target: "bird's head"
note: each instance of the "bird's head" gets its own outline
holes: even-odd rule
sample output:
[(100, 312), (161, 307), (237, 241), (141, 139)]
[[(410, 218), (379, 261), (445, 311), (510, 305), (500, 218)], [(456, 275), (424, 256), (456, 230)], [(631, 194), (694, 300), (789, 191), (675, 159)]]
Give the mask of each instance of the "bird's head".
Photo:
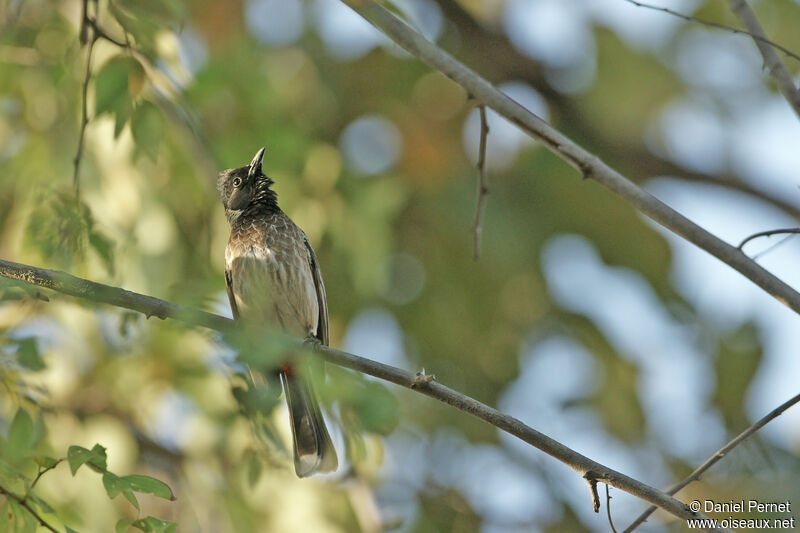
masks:
[(252, 206), (276, 207), (276, 193), (269, 188), (274, 182), (263, 173), (262, 164), (265, 151), (263, 146), (256, 154), (249, 165), (237, 168), (224, 170), (219, 175), (217, 185), (220, 198), (229, 217), (241, 212)]

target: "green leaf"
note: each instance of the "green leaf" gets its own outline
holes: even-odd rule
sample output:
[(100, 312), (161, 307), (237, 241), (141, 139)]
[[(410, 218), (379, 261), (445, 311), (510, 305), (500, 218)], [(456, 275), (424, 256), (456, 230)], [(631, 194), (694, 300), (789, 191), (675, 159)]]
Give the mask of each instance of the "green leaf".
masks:
[(110, 472), (107, 471), (103, 473), (102, 480), (104, 488), (105, 488), (110, 499), (114, 499), (118, 495), (124, 491), (130, 490), (130, 486), (118, 476)]
[(101, 258), (109, 274), (114, 275), (114, 255), (113, 242), (104, 235), (96, 230), (92, 230), (88, 236), (89, 244)]
[(44, 500), (32, 492), (28, 494), (28, 499), (36, 503), (36, 504), (41, 510), (43, 512), (51, 514), (55, 514), (55, 510)]
[(95, 82), (95, 115), (99, 116), (104, 113), (109, 113), (114, 115), (119, 111), (125, 112), (126, 108), (131, 109), (132, 90), (138, 92), (141, 77), (145, 74), (141, 65), (134, 57), (118, 55), (107, 62), (96, 75)]
[(15, 533), (36, 533), (38, 522), (28, 510), (16, 502), (13, 502), (12, 508), (12, 512), (16, 517), (16, 522), (15, 527), (11, 530)]
[(149, 515), (148, 517), (135, 521), (133, 525), (145, 532), (162, 533), (174, 533), (177, 529), (177, 525), (176, 523), (160, 519)]
[(130, 519), (121, 519), (116, 522), (115, 528), (115, 533), (123, 533), (127, 532), (130, 527), (132, 527), (135, 521)]
[(343, 418), (351, 429), (355, 429), (356, 425), (360, 425), (363, 430), (382, 435), (387, 435), (393, 431), (399, 422), (400, 416), (398, 402), (390, 390), (380, 383), (369, 380), (359, 374), (331, 367), (328, 372), (330, 380), (326, 387), (321, 389), (324, 395), (329, 401), (336, 399), (340, 402)]
[(248, 417), (258, 413), (269, 415), (275, 407), (280, 404), (280, 387), (268, 387), (256, 385), (255, 386), (246, 388), (237, 386), (232, 389), (232, 393), (239, 404), (242, 410)]
[(10, 425), (6, 442), (6, 453), (12, 460), (20, 458), (29, 453), (34, 443), (34, 425), (33, 420), (28, 412), (20, 407), (17, 411)]
[(242, 327), (233, 329), (225, 333), (225, 341), (238, 351), (238, 360), (256, 369), (273, 368), (286, 359), (297, 353), (299, 348), (296, 338), (278, 329), (267, 326), (262, 326), (257, 329)]
[(33, 459), (40, 468), (44, 470), (49, 470), (53, 468), (58, 465), (61, 461), (60, 459), (56, 459), (48, 456), (34, 456)]
[(78, 531), (68, 526), (65, 526), (66, 533), (79, 533)]
[(116, 533), (125, 533), (131, 527), (136, 528), (147, 533), (174, 533), (177, 529), (177, 523), (162, 520), (151, 516), (142, 519), (133, 520), (127, 519), (122, 519), (117, 522), (115, 527)]
[(133, 102), (127, 98), (119, 100), (113, 111), (114, 119), (114, 139), (117, 139), (130, 119), (133, 111)]
[(37, 342), (35, 338), (29, 337), (18, 341), (17, 361), (24, 367), (30, 370), (36, 371), (45, 368), (45, 365), (39, 353)]
[(143, 152), (152, 160), (156, 160), (163, 138), (164, 120), (162, 112), (153, 104), (147, 101), (143, 101), (134, 110), (131, 122), (131, 129), (137, 150)]
[(76, 198), (72, 191), (61, 190), (54, 193), (50, 191), (40, 195), (36, 199), (35, 206), (30, 215), (25, 237), (27, 244), (37, 250), (46, 258), (62, 266), (70, 266), (75, 259), (81, 260), (84, 258), (88, 234), (94, 223), (88, 207)]
[(141, 91), (146, 75), (142, 65), (134, 57), (121, 55), (113, 58), (98, 72), (95, 83), (95, 114), (98, 116), (104, 113), (108, 113), (114, 116), (115, 122), (114, 137), (117, 138), (132, 115), (135, 99)]
[(6, 483), (20, 479), (26, 480), (27, 478), (18, 470), (13, 466), (5, 461), (0, 460), (0, 480), (6, 482)]
[(375, 382), (368, 382), (360, 402), (356, 403), (355, 410), (361, 421), (365, 430), (382, 435), (389, 435), (398, 425), (400, 418), (398, 403), (393, 394), (382, 384)]
[(154, 61), (158, 58), (155, 43), (156, 35), (163, 25), (158, 26), (153, 23), (131, 13), (125, 9), (117, 2), (110, 2), (107, 7), (108, 11), (125, 30), (134, 37), (137, 47), (149, 60)]
[(136, 511), (141, 511), (140, 506), (138, 500), (133, 492), (129, 490), (124, 490), (122, 493), (125, 498), (138, 510)]
[(120, 4), (134, 16), (139, 18), (156, 22), (167, 25), (177, 23), (187, 15), (187, 9), (183, 2), (178, 0), (121, 0)]
[(67, 459), (73, 476), (82, 465), (88, 463), (91, 468), (97, 472), (105, 472), (107, 468), (106, 459), (107, 461), (106, 450), (103, 446), (96, 444), (91, 450), (75, 445), (69, 447), (67, 455)]
[(249, 488), (253, 488), (256, 484), (260, 478), (262, 470), (262, 463), (259, 457), (254, 453), (249, 454), (248, 462), (247, 479)]
[(763, 356), (763, 350), (760, 332), (755, 322), (746, 322), (736, 329), (727, 333), (719, 339), (718, 352), (714, 365), (716, 376), (716, 386), (712, 398), (713, 403), (717, 406), (726, 423), (727, 427), (736, 428), (746, 427), (749, 423), (746, 413), (745, 404), (751, 384), (760, 367)]
[(366, 458), (366, 445), (362, 425), (354, 413), (352, 409), (342, 407), (341, 412), (341, 419), (346, 452), (347, 456), (351, 463), (358, 464)]
[(12, 500), (6, 499), (3, 504), (0, 508), (0, 532), (8, 532), (13, 531), (13, 517), (11, 505)]
[(127, 484), (130, 489), (136, 492), (152, 494), (158, 497), (172, 501), (176, 499), (170, 487), (165, 483), (152, 477), (143, 475), (128, 475), (120, 478), (121, 481)]

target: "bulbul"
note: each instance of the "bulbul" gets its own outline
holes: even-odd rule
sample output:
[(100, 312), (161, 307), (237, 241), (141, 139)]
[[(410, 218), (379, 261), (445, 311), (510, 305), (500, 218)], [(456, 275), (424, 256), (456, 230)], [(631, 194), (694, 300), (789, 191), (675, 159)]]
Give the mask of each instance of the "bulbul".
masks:
[[(225, 170), (219, 174), (218, 189), (232, 232), (225, 253), (225, 275), (227, 291), (234, 317), (255, 324), (268, 324), (302, 338), (312, 338), (328, 346), (328, 313), (324, 284), (316, 255), (305, 234), (278, 206), (276, 193), (271, 188), (274, 182), (263, 173), (262, 166), (265, 149), (261, 148), (248, 166)], [(337, 469), (337, 456), (322, 415), (318, 399), (306, 374), (289, 365), (282, 365), (278, 370), (287, 402), (293, 439), (295, 471), (300, 478), (319, 472), (329, 472)]]

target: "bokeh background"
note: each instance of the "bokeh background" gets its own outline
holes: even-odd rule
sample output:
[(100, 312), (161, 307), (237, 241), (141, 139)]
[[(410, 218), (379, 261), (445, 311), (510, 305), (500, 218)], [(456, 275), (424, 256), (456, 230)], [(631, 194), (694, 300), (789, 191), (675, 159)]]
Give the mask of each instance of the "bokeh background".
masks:
[[(400, 50), (338, 0), (103, 0), (88, 4), (103, 30), (135, 51), (99, 39), (94, 48), (88, 92), (89, 115), (76, 200), (73, 182), (86, 54), (79, 41), (81, 1), (3, 0), (0, 4), (0, 258), (48, 267), (229, 316), (222, 271), (228, 228), (214, 188), (218, 170), (247, 163), (260, 146), (267, 146), (265, 170), (275, 181), (282, 208), (306, 231), (320, 258), (328, 293), (333, 346), (411, 370), (425, 369), (443, 383), (514, 416), (591, 458), (657, 487), (683, 478), (725, 442), (798, 391), (800, 330), (796, 315), (722, 263), (657, 226), (490, 112), (488, 158), (491, 190), (484, 219), (482, 257), (474, 262), (471, 230), (475, 212), (479, 119), (475, 104), (461, 88)], [(413, 392), (391, 387), (398, 418), (387, 424), (344, 424), (336, 439), (353, 454), (339, 475), (296, 480), (287, 455), (260, 443), (231, 391), (234, 356), (214, 333), (49, 294), (49, 303), (4, 281), (0, 311), (0, 419), (7, 464), (10, 421), (22, 407), (36, 423), (29, 444), (36, 452), (62, 458), (70, 444), (106, 446), (111, 471), (152, 475), (170, 484), (178, 500), (142, 497), (142, 513), (176, 521), (180, 531), (376, 531), (376, 524), (402, 532), (609, 531), (605, 509), (594, 515), (585, 481), (559, 462), (475, 419)], [(757, 231), (795, 226), (800, 208), (800, 122), (770, 81), (751, 39), (616, 0), (395, 0), (390, 4), (420, 31), (615, 168), (731, 244)], [(788, 411), (678, 496), (689, 499), (800, 501), (800, 411)], [(111, 531), (119, 518), (135, 518), (136, 510), (121, 497), (109, 501), (98, 475), (85, 468), (73, 477), (64, 463), (42, 477), (36, 492), (56, 510), (48, 519), (81, 531)], [(800, 2), (793, 0), (751, 1), (770, 39), (800, 53)], [(787, 282), (799, 288), (800, 241), (774, 237), (749, 244), (745, 251)], [(722, 24), (739, 24), (722, 0), (679, 0), (667, 7)], [(620, 530), (646, 506), (612, 488), (612, 515)], [(657, 512), (641, 531), (680, 530), (682, 524)], [(272, 420), (285, 438), (285, 411), (278, 406)]]

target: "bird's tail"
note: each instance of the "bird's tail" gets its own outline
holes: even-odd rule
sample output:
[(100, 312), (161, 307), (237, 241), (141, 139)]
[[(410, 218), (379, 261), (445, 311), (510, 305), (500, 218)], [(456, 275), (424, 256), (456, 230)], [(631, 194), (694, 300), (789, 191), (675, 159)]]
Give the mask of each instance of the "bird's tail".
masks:
[(304, 477), (320, 472), (330, 472), (336, 470), (338, 463), (336, 452), (325, 424), (317, 397), (306, 377), (296, 375), (290, 371), (281, 371), (280, 374), (287, 402), (294, 446), (294, 459), (296, 474), (300, 477)]

